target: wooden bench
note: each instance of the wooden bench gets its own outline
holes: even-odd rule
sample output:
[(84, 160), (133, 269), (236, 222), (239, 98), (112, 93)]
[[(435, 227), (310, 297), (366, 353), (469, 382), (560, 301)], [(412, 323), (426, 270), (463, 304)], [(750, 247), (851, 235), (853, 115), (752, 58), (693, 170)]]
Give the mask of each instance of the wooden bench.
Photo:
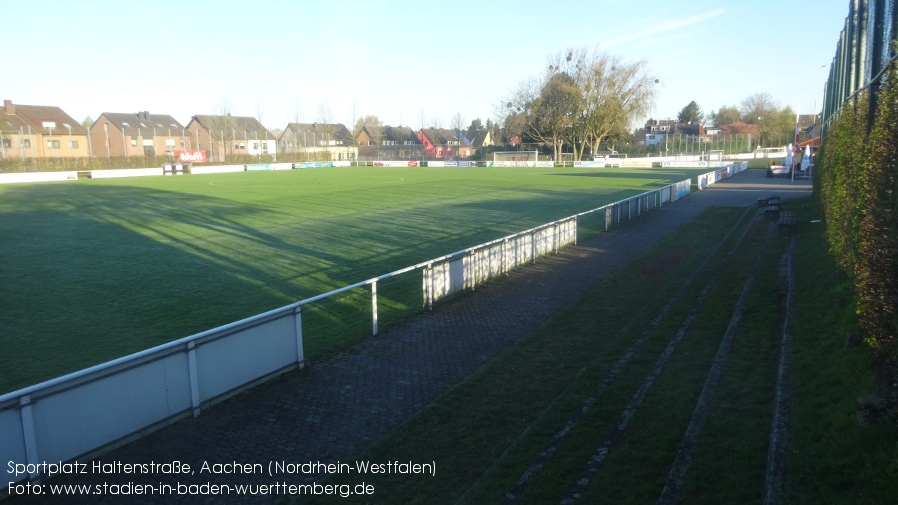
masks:
[(779, 218), (778, 225), (782, 227), (794, 227), (797, 223), (797, 215), (792, 212), (782, 212)]

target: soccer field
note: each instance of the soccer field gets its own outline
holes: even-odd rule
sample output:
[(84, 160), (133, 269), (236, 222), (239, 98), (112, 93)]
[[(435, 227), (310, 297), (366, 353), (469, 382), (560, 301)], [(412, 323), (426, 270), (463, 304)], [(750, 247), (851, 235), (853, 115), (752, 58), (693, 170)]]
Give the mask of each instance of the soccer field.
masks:
[[(0, 394), (208, 329), (432, 258), (694, 176), (708, 169), (422, 168), (344, 168), (99, 180), (0, 186), (0, 365)], [(357, 327), (342, 325), (344, 316), (331, 307), (319, 308), (317, 328), (330, 330), (307, 332), (308, 359), (364, 336), (370, 321), (363, 317)], [(402, 288), (380, 292), (382, 306), (396, 319), (420, 309), (420, 277), (404, 281), (418, 289), (404, 293)]]

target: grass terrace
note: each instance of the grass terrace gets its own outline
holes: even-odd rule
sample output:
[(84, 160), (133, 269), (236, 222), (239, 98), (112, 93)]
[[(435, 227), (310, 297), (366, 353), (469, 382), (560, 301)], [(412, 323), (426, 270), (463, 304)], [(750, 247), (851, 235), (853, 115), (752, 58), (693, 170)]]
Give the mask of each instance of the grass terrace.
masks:
[[(741, 208), (714, 208), (700, 216), (598, 285), (522, 340), (515, 342), (387, 436), (352, 458), (356, 461), (436, 462), (436, 474), (342, 474), (330, 476), (324, 483), (354, 485), (363, 480), (376, 490), (371, 503), (512, 503), (531, 504), (564, 503), (575, 489), (582, 503), (646, 504), (667, 502), (661, 498), (691, 422), (699, 423), (676, 503), (703, 504), (763, 503), (788, 289), (783, 258), (793, 234), (776, 230), (769, 236), (770, 220), (740, 220)], [(783, 205), (801, 217), (795, 240), (795, 300), (787, 392), (787, 426), (782, 502), (800, 504), (889, 504), (898, 502), (898, 439), (894, 427), (882, 422), (865, 425), (858, 423), (856, 399), (875, 390), (863, 346), (846, 346), (844, 332), (858, 329), (850, 287), (828, 252), (823, 225), (809, 199)], [(721, 362), (719, 379), (701, 420), (696, 421), (696, 407), (716, 360)], [(746, 300), (725, 358), (721, 358), (721, 345), (741, 296)], [(320, 496), (293, 500), (288, 503), (343, 503), (346, 499)], [(661, 370), (657, 364), (677, 333), (685, 328), (681, 339)], [(704, 267), (699, 265), (719, 241), (723, 246)], [(711, 287), (700, 305), (702, 287)], [(597, 459), (595, 473), (585, 473)], [(639, 404), (632, 400), (643, 391)]]

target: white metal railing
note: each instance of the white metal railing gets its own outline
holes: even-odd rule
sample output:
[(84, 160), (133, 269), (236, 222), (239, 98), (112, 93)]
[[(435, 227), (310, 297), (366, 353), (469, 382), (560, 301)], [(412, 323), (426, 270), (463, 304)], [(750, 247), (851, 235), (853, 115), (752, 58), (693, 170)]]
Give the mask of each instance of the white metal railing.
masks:
[[(372, 333), (378, 333), (377, 282), (417, 270), (423, 271), (423, 304), (429, 308), (440, 299), (478, 284), (576, 241), (578, 219), (593, 213), (604, 213), (604, 230), (687, 195), (692, 181), (686, 180), (508, 236), (407, 267), (238, 321), (0, 396), (0, 451), (4, 461), (34, 465), (41, 462), (56, 462), (88, 457), (188, 416), (199, 415), (201, 407), (223, 399), (271, 377), (304, 365), (302, 306), (370, 285)], [(10, 477), (10, 482), (39, 477), (39, 467), (31, 466), (26, 474)]]

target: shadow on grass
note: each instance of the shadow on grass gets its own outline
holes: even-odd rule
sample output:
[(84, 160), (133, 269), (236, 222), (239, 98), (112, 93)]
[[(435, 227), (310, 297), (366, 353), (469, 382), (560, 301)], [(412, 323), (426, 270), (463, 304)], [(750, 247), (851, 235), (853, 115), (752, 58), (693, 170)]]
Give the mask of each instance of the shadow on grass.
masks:
[[(337, 213), (306, 217), (303, 209), (286, 209), (282, 202), (248, 203), (235, 199), (132, 186), (86, 183), (31, 185), (4, 188), (0, 211), (0, 262), (0, 329), (4, 353), (0, 354), (0, 392), (9, 391), (237, 320), (372, 277), (630, 196), (639, 191), (602, 188), (559, 191), (519, 189), (486, 192), (492, 198), (457, 203), (450, 199), (416, 203), (395, 210), (371, 197)], [(324, 303), (310, 312), (307, 340), (312, 357), (371, 335), (370, 300), (366, 293), (355, 293), (342, 302)], [(385, 285), (379, 290), (382, 324), (407, 316), (421, 308), (419, 270)]]

